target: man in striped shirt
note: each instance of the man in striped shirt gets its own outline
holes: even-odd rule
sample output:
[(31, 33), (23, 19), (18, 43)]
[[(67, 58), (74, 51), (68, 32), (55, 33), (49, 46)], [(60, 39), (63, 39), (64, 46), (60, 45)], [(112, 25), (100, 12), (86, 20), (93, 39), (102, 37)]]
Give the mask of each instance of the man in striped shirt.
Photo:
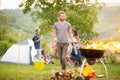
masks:
[(60, 62), (62, 66), (62, 70), (66, 70), (66, 55), (69, 43), (68, 39), (70, 36), (70, 38), (73, 43), (73, 37), (72, 33), (71, 24), (69, 22), (65, 21), (66, 17), (66, 13), (64, 11), (60, 11), (58, 17), (59, 17), (59, 21), (54, 24), (52, 35), (52, 47), (54, 47), (54, 40), (56, 35), (57, 39), (57, 47), (59, 56)]

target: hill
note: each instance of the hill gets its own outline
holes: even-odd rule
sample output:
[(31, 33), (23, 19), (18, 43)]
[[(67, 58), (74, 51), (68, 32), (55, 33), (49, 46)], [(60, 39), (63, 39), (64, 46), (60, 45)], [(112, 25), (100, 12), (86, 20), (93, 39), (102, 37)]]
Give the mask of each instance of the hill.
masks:
[(22, 31), (22, 39), (31, 38), (32, 37), (34, 33), (34, 29), (39, 26), (38, 24), (40, 23), (37, 23), (33, 22), (30, 14), (23, 14), (22, 10), (16, 9), (14, 10), (1, 10), (0, 12), (7, 16), (9, 18), (10, 24), (10, 31), (12, 34), (13, 35), (17, 38), (19, 30), (21, 29)]
[(105, 7), (100, 11), (98, 15), (99, 23), (95, 24), (94, 30), (95, 30), (100, 34), (100, 38), (103, 39), (107, 39), (111, 37), (114, 39), (119, 40), (120, 40), (120, 38), (118, 36), (120, 33), (118, 31), (118, 27), (120, 27), (120, 6), (107, 6)]

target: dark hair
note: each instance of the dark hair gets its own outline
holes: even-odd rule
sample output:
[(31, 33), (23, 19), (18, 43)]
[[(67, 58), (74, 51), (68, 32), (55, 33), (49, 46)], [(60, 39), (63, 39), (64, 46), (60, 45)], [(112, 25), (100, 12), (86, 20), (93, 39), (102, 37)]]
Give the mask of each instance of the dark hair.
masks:
[(78, 36), (78, 34), (77, 30), (73, 30), (74, 34), (74, 36)]
[(34, 32), (40, 31), (40, 29), (38, 28), (34, 30), (36, 31)]
[(46, 51), (45, 50), (41, 50), (41, 54), (45, 56), (46, 55)]

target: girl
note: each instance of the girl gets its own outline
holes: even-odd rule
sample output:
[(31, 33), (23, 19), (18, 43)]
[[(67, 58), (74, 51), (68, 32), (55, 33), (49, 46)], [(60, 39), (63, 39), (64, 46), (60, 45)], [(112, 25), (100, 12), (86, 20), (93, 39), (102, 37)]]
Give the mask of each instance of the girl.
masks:
[(80, 53), (80, 45), (79, 47), (80, 39), (78, 33), (75, 29), (73, 32), (74, 41), (73, 45), (74, 43), (71, 54), (71, 59), (75, 64), (76, 66), (80, 66), (82, 63), (82, 57)]

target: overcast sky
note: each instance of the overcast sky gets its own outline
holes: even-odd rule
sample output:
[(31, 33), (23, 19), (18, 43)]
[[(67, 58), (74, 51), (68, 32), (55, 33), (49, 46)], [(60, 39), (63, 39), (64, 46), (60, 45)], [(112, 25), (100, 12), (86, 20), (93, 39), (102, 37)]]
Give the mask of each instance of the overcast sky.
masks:
[[(19, 8), (19, 4), (24, 0), (1, 0), (0, 10), (1, 9), (14, 9)], [(114, 2), (119, 3), (120, 3), (120, 0), (97, 0), (100, 1), (107, 3), (116, 3)], [(90, 0), (92, 1), (94, 0)]]
[(19, 8), (19, 4), (23, 1), (21, 0), (1, 0), (0, 10), (1, 9), (14, 9)]

